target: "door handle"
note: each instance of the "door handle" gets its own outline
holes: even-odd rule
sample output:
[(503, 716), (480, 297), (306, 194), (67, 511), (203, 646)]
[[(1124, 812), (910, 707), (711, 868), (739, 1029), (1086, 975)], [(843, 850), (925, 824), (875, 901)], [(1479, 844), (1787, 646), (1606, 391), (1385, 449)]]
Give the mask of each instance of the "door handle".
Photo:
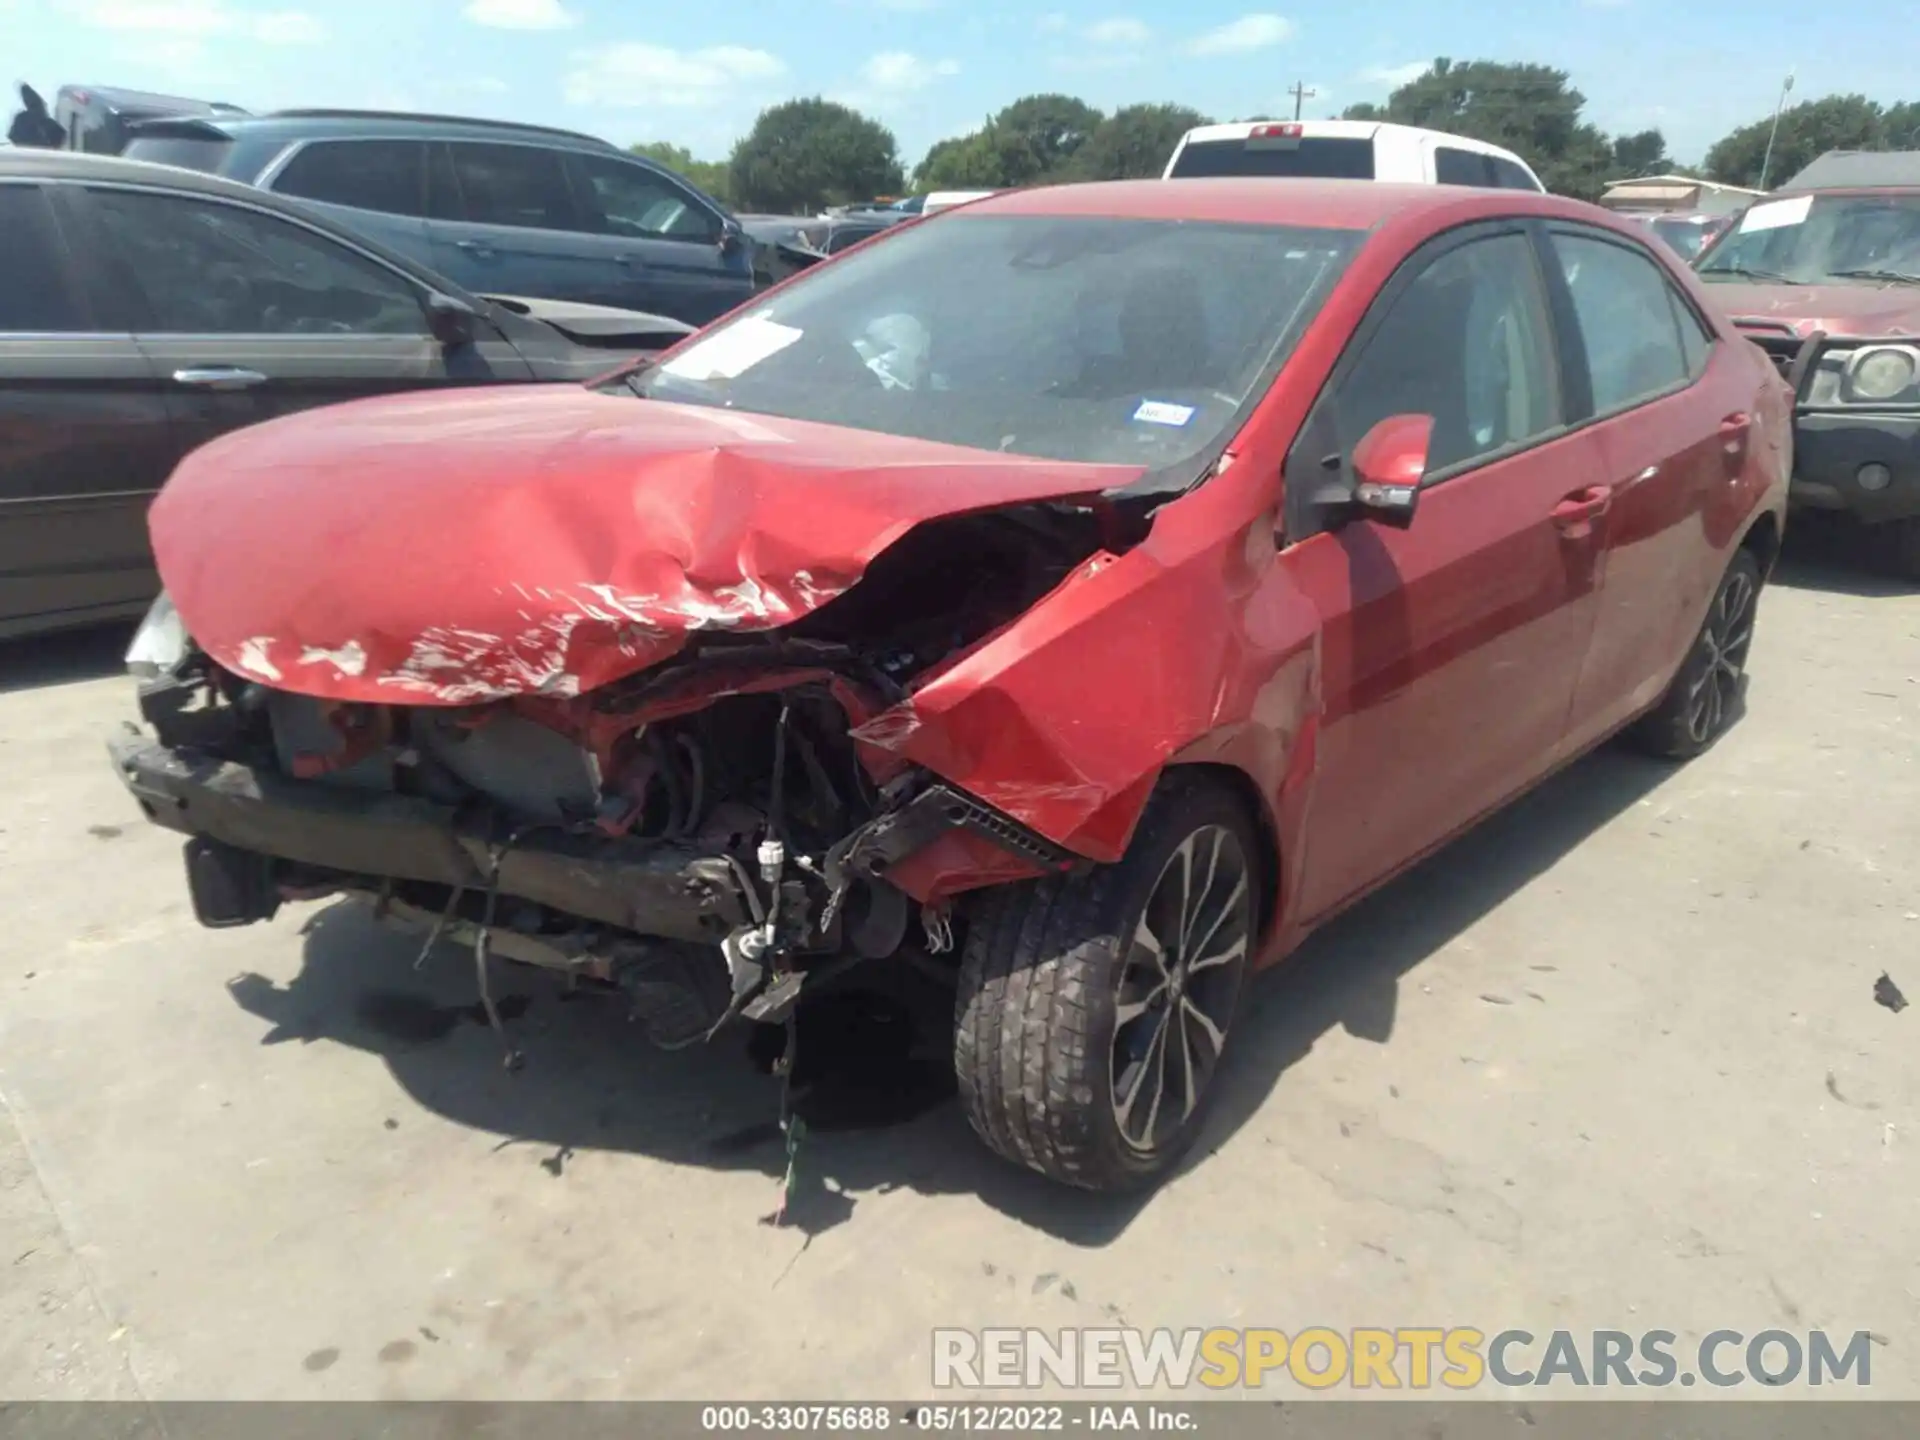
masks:
[(176, 369), (171, 378), (179, 384), (196, 388), (217, 391), (237, 391), (249, 389), (267, 383), (269, 376), (258, 371), (237, 367), (215, 366)]
[(1724, 454), (1730, 459), (1738, 459), (1744, 455), (1752, 428), (1752, 416), (1745, 412), (1736, 412), (1725, 417), (1719, 424), (1718, 432)]
[(1566, 495), (1552, 508), (1551, 517), (1554, 524), (1567, 539), (1585, 539), (1591, 532), (1592, 522), (1605, 514), (1610, 507), (1614, 492), (1611, 486), (1602, 485), (1583, 487)]
[(494, 253), (492, 247), (481, 242), (470, 240), (456, 241), (456, 248), (481, 258), (491, 258)]
[(614, 257), (617, 264), (630, 268), (643, 266), (644, 262), (631, 255), (622, 254)]

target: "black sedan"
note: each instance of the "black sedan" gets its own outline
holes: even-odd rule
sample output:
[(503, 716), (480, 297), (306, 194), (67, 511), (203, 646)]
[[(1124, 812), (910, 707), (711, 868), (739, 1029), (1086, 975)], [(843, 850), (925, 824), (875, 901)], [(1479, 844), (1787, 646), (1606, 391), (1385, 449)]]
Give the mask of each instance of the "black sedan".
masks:
[(582, 380), (675, 342), (691, 328), (665, 317), (524, 298), (476, 296), (292, 203), (252, 188), (168, 167), (63, 152), (0, 149), (0, 638), (138, 616), (158, 590), (145, 531), (146, 506), (181, 456), (223, 432), (312, 407), (385, 392), (495, 383)]

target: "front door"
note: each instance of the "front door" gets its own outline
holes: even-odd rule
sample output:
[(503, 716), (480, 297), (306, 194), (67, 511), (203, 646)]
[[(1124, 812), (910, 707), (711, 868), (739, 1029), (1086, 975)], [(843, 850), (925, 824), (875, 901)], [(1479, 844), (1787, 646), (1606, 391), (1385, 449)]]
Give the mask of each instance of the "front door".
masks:
[(92, 313), (68, 257), (45, 189), (25, 183), (0, 183), (0, 234), (6, 237), (4, 264), (0, 262), (0, 636), (134, 613), (157, 589), (146, 537), (146, 507), (172, 466), (175, 439), (159, 377), (128, 331), (112, 331)]
[(304, 409), (389, 392), (526, 377), (526, 364), (503, 339), (491, 336), (451, 354), (429, 333), (420, 288), (410, 277), (320, 231), (251, 206), (178, 193), (90, 186), (76, 197), (84, 232), (98, 259), (100, 306), (119, 315), (162, 380), (174, 420), (176, 452), (180, 455), (227, 431)]
[[(1308, 924), (1341, 906), (1545, 774), (1558, 750), (1596, 611), (1599, 546), (1578, 505), (1600, 476), (1598, 445), (1590, 433), (1568, 430), (1546, 286), (1535, 248), (1523, 226), (1482, 227), (1438, 241), (1408, 260), (1363, 324), (1288, 459), (1290, 544), (1279, 561), (1322, 611), (1322, 708), (1298, 913)], [(1375, 422), (1395, 414), (1427, 414), (1434, 422), (1428, 469), (1412, 524), (1402, 531), (1363, 519), (1314, 535), (1302, 497), (1327, 456), (1346, 457)]]
[(590, 299), (597, 303), (669, 316), (697, 326), (712, 320), (749, 298), (753, 289), (751, 265), (744, 246), (731, 243), (722, 217), (689, 190), (647, 166), (617, 157), (576, 154), (567, 159), (592, 232), (584, 241), (598, 266)]

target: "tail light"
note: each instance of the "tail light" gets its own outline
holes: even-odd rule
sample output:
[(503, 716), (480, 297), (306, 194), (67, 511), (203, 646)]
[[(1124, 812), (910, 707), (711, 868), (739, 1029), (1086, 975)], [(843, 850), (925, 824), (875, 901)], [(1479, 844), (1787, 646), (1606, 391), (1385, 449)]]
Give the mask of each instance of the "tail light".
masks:
[(1249, 140), (1297, 140), (1302, 138), (1304, 127), (1299, 121), (1259, 125), (1250, 132)]

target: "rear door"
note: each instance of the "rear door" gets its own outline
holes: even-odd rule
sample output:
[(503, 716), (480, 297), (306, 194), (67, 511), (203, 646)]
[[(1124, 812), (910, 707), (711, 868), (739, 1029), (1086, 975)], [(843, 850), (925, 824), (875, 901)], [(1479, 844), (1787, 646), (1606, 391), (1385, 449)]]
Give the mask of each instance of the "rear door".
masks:
[(439, 146), (446, 158), (445, 182), (430, 184), (430, 226), (434, 269), (474, 292), (595, 302), (603, 263), (585, 240), (586, 219), (567, 177), (565, 153), (548, 147), (521, 143), (456, 141)]
[(166, 386), (180, 454), (234, 428), (320, 405), (396, 391), (528, 377), (526, 362), (497, 335), (449, 354), (427, 329), (422, 289), (410, 277), (324, 232), (259, 208), (185, 193), (90, 185), (73, 193), (101, 287), (95, 303), (133, 333)]
[(1608, 504), (1598, 523), (1605, 550), (1605, 577), (1595, 632), (1576, 700), (1568, 743), (1580, 747), (1620, 725), (1656, 700), (1681, 662), (1718, 574), (1720, 561), (1704, 529), (1715, 494), (1739, 473), (1751, 419), (1744, 408), (1751, 374), (1718, 351), (1711, 333), (1653, 256), (1631, 240), (1595, 228), (1555, 223), (1547, 231), (1553, 259), (1549, 274), (1562, 292), (1573, 344), (1568, 358), (1576, 419), (1590, 416), (1603, 455)]
[(723, 217), (692, 191), (648, 166), (616, 157), (573, 153), (564, 158), (590, 234), (583, 237), (583, 245), (596, 261), (593, 302), (665, 315), (698, 325), (717, 317), (749, 297), (753, 287), (751, 267), (744, 245), (729, 245)]
[[(1523, 223), (1473, 227), (1436, 241), (1408, 260), (1376, 301), (1289, 455), (1286, 568), (1322, 610), (1322, 712), (1300, 914), (1309, 921), (1341, 906), (1548, 772), (1559, 751), (1597, 606), (1597, 541), (1565, 511), (1590, 491), (1601, 474), (1595, 438), (1567, 428), (1546, 279)], [(1398, 413), (1432, 416), (1433, 436), (1416, 516), (1405, 531), (1364, 519), (1318, 534), (1301, 500), (1332, 455), (1341, 464), (1373, 424)]]
[(24, 183), (0, 182), (0, 234), (6, 237), (4, 264), (0, 264), (0, 636), (124, 614), (141, 606), (157, 589), (146, 538), (146, 506), (170, 470), (174, 454), (172, 428), (159, 377), (128, 331), (113, 332), (90, 308), (45, 189)]

